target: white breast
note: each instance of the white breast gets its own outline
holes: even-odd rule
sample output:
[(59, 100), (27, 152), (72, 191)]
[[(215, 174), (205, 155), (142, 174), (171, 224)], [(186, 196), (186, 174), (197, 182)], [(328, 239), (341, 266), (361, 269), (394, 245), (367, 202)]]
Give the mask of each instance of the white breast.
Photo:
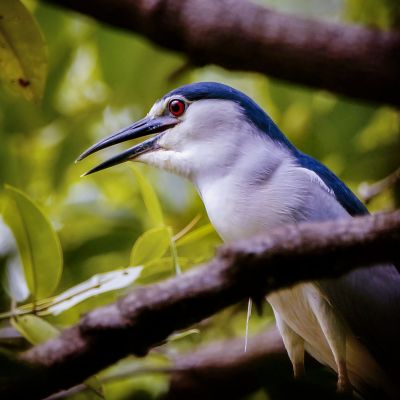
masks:
[(237, 160), (226, 174), (209, 180), (205, 177), (197, 180), (197, 186), (206, 208), (210, 219), (216, 229), (225, 241), (229, 241), (246, 238), (266, 232), (280, 225), (315, 220), (332, 219), (349, 216), (337, 201), (321, 179), (312, 171), (299, 167), (294, 159), (285, 150), (275, 146), (274, 151), (261, 147), (245, 153), (247, 156)]

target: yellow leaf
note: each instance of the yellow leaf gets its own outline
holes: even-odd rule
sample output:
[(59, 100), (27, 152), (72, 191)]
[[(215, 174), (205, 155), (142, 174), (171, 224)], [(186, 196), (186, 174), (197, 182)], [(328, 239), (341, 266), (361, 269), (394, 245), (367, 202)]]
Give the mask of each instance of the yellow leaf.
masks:
[(184, 236), (183, 236), (177, 240), (177, 246), (187, 245), (188, 244), (199, 241), (210, 234), (214, 232), (214, 228), (211, 224), (207, 224), (205, 225), (200, 227), (190, 232)]
[(47, 73), (47, 52), (44, 39), (36, 22), (31, 14), (19, 0), (0, 0), (0, 77), (6, 84), (6, 85), (29, 101), (37, 101), (41, 99), (43, 95)]

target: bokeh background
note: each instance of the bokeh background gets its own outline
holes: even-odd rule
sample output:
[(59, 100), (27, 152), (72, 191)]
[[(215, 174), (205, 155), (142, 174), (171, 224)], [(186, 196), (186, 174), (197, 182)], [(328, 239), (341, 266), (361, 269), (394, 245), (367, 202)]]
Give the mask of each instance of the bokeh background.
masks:
[[(48, 47), (49, 69), (44, 97), (40, 104), (29, 103), (1, 86), (0, 93), (0, 188), (8, 183), (22, 190), (37, 202), (51, 221), (60, 238), (64, 256), (64, 269), (56, 294), (87, 279), (95, 274), (129, 266), (132, 246), (142, 233), (154, 226), (144, 202), (136, 175), (128, 163), (82, 179), (80, 175), (116, 150), (107, 150), (78, 164), (73, 162), (83, 150), (101, 138), (145, 115), (155, 100), (173, 88), (191, 82), (209, 80), (222, 82), (240, 89), (252, 97), (266, 110), (295, 145), (325, 163), (357, 193), (360, 183), (380, 180), (400, 166), (400, 119), (398, 111), (386, 106), (365, 103), (275, 80), (259, 74), (228, 71), (215, 66), (207, 66), (177, 73), (185, 61), (185, 56), (165, 51), (141, 37), (105, 26), (83, 16), (49, 6), (42, 2), (24, 1), (38, 22)], [(359, 24), (387, 29), (400, 26), (400, 12), (398, 0), (257, 0), (261, 4), (283, 11), (315, 18)], [(196, 228), (208, 225), (206, 213), (194, 188), (184, 179), (144, 166), (137, 166), (138, 170), (151, 184), (160, 200), (165, 222), (176, 234), (199, 214)], [(244, 335), (247, 304), (243, 303), (227, 310), (200, 325), (199, 332), (170, 343), (162, 352), (168, 354), (198, 346), (213, 339)], [(123, 398), (134, 390), (150, 397), (167, 386), (166, 377), (145, 375), (140, 377), (108, 384), (106, 392), (114, 398)], [(198, 240), (176, 248), (184, 268), (211, 258), (221, 239), (211, 230)], [(121, 290), (93, 298), (47, 320), (60, 328), (75, 322), (81, 313), (121, 295)], [(400, 202), (399, 189), (391, 188), (375, 198), (369, 206), (372, 211), (394, 209)], [(274, 322), (266, 304), (263, 316), (253, 315), (250, 321), (250, 336)], [(5, 268), (9, 255), (7, 251), (8, 232), (3, 223), (0, 230), (1, 265)], [(1, 312), (10, 309), (10, 299), (4, 289), (0, 298)], [(163, 277), (154, 275), (150, 281)]]

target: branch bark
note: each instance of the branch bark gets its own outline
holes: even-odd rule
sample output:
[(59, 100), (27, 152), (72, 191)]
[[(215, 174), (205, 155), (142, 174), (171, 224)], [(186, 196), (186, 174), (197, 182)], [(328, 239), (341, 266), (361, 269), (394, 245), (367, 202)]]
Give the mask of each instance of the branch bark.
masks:
[(255, 391), (262, 389), (266, 390), (269, 398), (276, 400), (295, 398), (320, 399), (339, 399), (354, 398), (350, 395), (347, 397), (339, 396), (336, 391), (336, 376), (311, 358), (306, 358), (307, 374), (300, 379), (294, 379), (291, 365), (279, 333), (276, 329), (272, 329), (249, 339), (247, 353), (243, 351), (243, 338), (214, 343), (190, 353), (178, 355), (174, 360), (169, 390), (164, 400), (183, 400), (190, 399), (194, 400), (227, 398), (232, 399), (239, 399)]
[(276, 78), (316, 88), (329, 90), (333, 92), (368, 101), (400, 105), (400, 32), (379, 31), (362, 27), (311, 20), (276, 12), (248, 1), (226, 0), (137, 0), (45, 0), (52, 3), (86, 14), (110, 25), (140, 34), (157, 44), (168, 49), (185, 53), (193, 65), (217, 64), (228, 69), (260, 72)]
[(284, 380), (286, 384), (293, 380), (292, 368), (278, 330), (274, 329), (249, 340), (247, 352), (243, 352), (244, 338), (212, 344), (187, 354), (179, 355), (173, 362), (174, 371), (171, 377), (171, 383), (166, 399), (193, 399), (228, 398), (232, 399), (242, 397), (263, 386), (264, 379), (260, 379), (262, 375), (277, 378), (282, 385)]
[[(224, 398), (239, 399), (258, 390), (266, 389), (269, 397), (278, 400), (298, 397), (312, 399), (344, 399), (348, 397), (339, 396), (336, 391), (336, 374), (323, 367), (310, 357), (306, 357), (306, 364), (307, 374), (300, 379), (294, 379), (291, 365), (281, 337), (277, 329), (273, 328), (250, 338), (246, 352), (244, 352), (244, 338), (238, 338), (212, 343), (171, 358), (172, 366), (162, 372), (170, 375), (170, 383), (168, 391), (162, 400), (197, 399), (219, 399)], [(90, 390), (85, 384), (80, 384), (68, 390), (59, 392), (45, 399), (48, 400), (59, 400), (68, 399), (72, 395)], [(117, 381), (129, 377), (148, 372), (144, 369), (130, 374), (126, 372), (102, 378), (101, 382)], [(154, 372), (154, 368), (149, 371)], [(323, 379), (323, 384), (319, 383)]]
[(355, 268), (371, 266), (380, 263), (398, 261), (400, 241), (400, 210), (389, 214), (381, 214), (346, 220), (283, 227), (264, 236), (223, 246), (211, 262), (193, 269), (179, 276), (154, 285), (138, 288), (116, 303), (96, 309), (83, 317), (80, 323), (62, 332), (60, 336), (44, 344), (35, 347), (20, 356), (29, 371), (1, 377), (0, 398), (23, 398), (38, 399), (62, 389), (76, 385), (95, 373), (131, 353), (142, 357), (152, 348), (167, 338), (173, 331), (183, 329), (245, 298), (251, 297), (260, 302), (268, 292), (306, 280), (336, 277)]

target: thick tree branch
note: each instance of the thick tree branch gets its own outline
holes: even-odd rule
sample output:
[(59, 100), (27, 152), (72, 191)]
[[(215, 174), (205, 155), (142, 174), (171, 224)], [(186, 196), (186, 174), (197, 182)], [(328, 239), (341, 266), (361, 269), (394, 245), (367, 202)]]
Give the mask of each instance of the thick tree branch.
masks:
[(221, 0), (48, 0), (48, 2), (63, 6), (91, 16), (102, 22), (143, 35), (159, 45), (169, 49), (185, 53), (194, 65), (215, 64), (231, 69), (261, 72), (277, 78), (304, 85), (328, 90), (348, 96), (370, 101), (400, 105), (400, 32), (385, 32), (361, 27), (309, 20), (272, 11), (249, 1)]
[(307, 374), (301, 380), (294, 380), (292, 368), (280, 335), (276, 328), (253, 337), (249, 341), (247, 352), (243, 352), (243, 338), (211, 344), (195, 351), (177, 356), (173, 362), (170, 387), (165, 400), (193, 399), (219, 399), (223, 398), (236, 399), (242, 398), (250, 393), (262, 388), (266, 389), (269, 397), (275, 400), (294, 398), (321, 399), (345, 399), (336, 393), (336, 376), (321, 366), (311, 358), (307, 358), (306, 363)]
[[(291, 365), (278, 330), (274, 328), (250, 338), (246, 352), (244, 352), (244, 339), (240, 338), (215, 342), (191, 351), (177, 355), (171, 358), (171, 367), (162, 370), (152, 369), (137, 370), (130, 373), (126, 371), (101, 378), (101, 382), (117, 381), (124, 378), (156, 371), (170, 375), (170, 387), (163, 400), (195, 399), (219, 399), (223, 398), (238, 399), (260, 389), (266, 389), (270, 398), (277, 400), (298, 397), (310, 399), (343, 399), (336, 392), (336, 374), (324, 368), (310, 357), (306, 358), (306, 366), (307, 374), (301, 379), (294, 379)], [(74, 394), (90, 390), (82, 383), (68, 390), (56, 393), (45, 400), (60, 400), (69, 398)]]
[(290, 382), (293, 376), (291, 365), (280, 336), (277, 330), (273, 329), (249, 340), (247, 352), (243, 352), (244, 339), (236, 339), (229, 341), (214, 343), (190, 353), (177, 356), (173, 362), (174, 370), (171, 376), (171, 383), (167, 399), (237, 398), (242, 397), (250, 392), (262, 387), (266, 377), (272, 378), (272, 382), (278, 379), (280, 384)]
[(179, 276), (157, 284), (137, 289), (116, 303), (95, 310), (83, 317), (79, 324), (62, 332), (59, 337), (26, 352), (20, 357), (28, 364), (29, 372), (3, 376), (0, 385), (0, 398), (39, 398), (74, 385), (130, 353), (142, 356), (176, 330), (183, 329), (242, 299), (250, 297), (260, 300), (269, 292), (305, 280), (335, 277), (355, 268), (398, 260), (400, 241), (400, 211), (391, 213), (339, 221), (283, 227), (264, 236), (222, 247), (213, 261), (193, 269)]

